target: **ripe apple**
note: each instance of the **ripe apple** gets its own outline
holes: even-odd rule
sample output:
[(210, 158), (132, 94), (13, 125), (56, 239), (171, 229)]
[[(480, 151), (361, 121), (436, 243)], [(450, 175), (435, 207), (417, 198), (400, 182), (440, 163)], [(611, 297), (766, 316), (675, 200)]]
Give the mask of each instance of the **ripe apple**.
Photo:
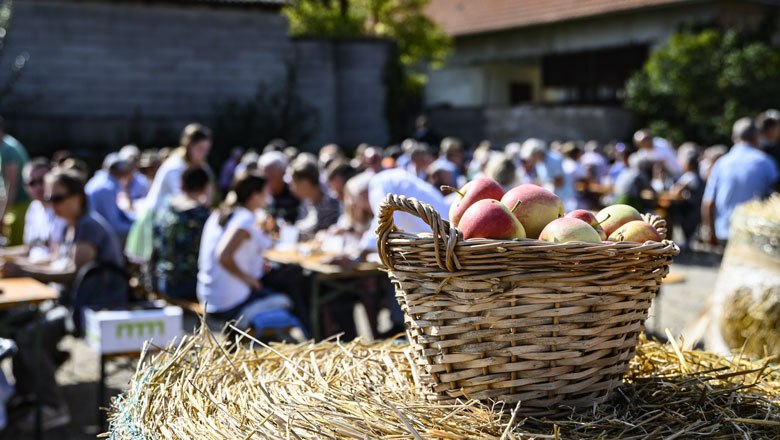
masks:
[(641, 220), (635, 220), (624, 224), (611, 234), (608, 239), (615, 242), (632, 242), (643, 243), (647, 241), (653, 241), (660, 242), (662, 239), (657, 230), (651, 225)]
[(548, 223), (558, 218), (563, 217), (564, 211), (563, 205), (559, 197), (552, 192), (539, 186), (531, 184), (523, 184), (508, 191), (500, 201), (507, 206), (512, 207), (512, 212), (523, 225), (528, 237), (537, 238)]
[(474, 238), (485, 238), (507, 240), (517, 238), (525, 238), (526, 236), (523, 226), (506, 206), (502, 203), (496, 200), (490, 199), (484, 199), (475, 202), (465, 211), (460, 220), (458, 227), (463, 233), (465, 239)]
[(591, 226), (599, 235), (602, 241), (606, 239), (607, 236), (604, 230), (601, 226), (596, 218), (596, 215), (591, 211), (583, 209), (577, 209), (566, 214), (565, 217), (575, 218), (583, 221)]
[(462, 197), (450, 206), (449, 215), (450, 222), (457, 227), (461, 217), (470, 206), (479, 200), (488, 199), (500, 200), (504, 194), (502, 187), (494, 180), (489, 178), (477, 178), (465, 184), (461, 189), (444, 186), (441, 188), (451, 190)]
[(602, 241), (595, 229), (589, 224), (579, 219), (571, 217), (564, 217), (553, 220), (544, 228), (539, 237), (540, 240), (556, 243), (578, 242), (599, 243)]
[(595, 216), (607, 236), (608, 237), (619, 228), (625, 224), (632, 221), (641, 221), (643, 216), (634, 208), (628, 205), (620, 204), (615, 204), (604, 208)]

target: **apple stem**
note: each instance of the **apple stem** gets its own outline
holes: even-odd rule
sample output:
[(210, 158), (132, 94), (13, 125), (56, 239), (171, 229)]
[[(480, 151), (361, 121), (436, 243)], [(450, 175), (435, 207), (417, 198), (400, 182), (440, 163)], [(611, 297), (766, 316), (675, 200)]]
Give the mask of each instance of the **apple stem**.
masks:
[(514, 205), (511, 210), (513, 213), (517, 208), (517, 207), (521, 205), (521, 200), (518, 200)]
[(447, 185), (443, 185), (439, 188), (443, 191), (448, 191), (456, 193), (462, 197), (464, 197), (464, 194), (462, 193), (456, 188)]
[(600, 225), (608, 220), (611, 216), (611, 214), (607, 214), (607, 217), (603, 220), (599, 222), (598, 221), (598, 225)]

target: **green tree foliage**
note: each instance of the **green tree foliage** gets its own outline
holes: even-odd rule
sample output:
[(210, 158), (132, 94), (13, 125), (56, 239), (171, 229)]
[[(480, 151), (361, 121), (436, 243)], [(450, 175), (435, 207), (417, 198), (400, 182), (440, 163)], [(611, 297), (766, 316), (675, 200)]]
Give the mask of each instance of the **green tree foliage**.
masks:
[(312, 36), (342, 38), (366, 36), (392, 39), (397, 42), (399, 62), (407, 67), (417, 67), (421, 64), (428, 64), (434, 67), (440, 66), (446, 58), (451, 48), (451, 41), (441, 28), (424, 14), (424, 9), (430, 0), (297, 0), (282, 10), (289, 21), (291, 34), (295, 36)]
[(697, 33), (679, 33), (672, 36), (666, 44), (652, 53), (642, 70), (629, 79), (626, 86), (627, 97), (626, 104), (656, 132), (678, 142), (689, 140), (705, 143), (728, 142), (732, 123), (739, 117), (756, 114), (768, 108), (777, 107), (780, 97), (780, 50), (766, 41), (730, 31), (724, 33), (718, 30), (708, 29)]

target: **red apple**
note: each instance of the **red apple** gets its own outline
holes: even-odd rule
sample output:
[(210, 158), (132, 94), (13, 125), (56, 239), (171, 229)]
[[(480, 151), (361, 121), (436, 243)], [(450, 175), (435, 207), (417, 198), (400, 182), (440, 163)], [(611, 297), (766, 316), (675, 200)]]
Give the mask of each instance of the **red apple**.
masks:
[(523, 226), (506, 206), (497, 200), (489, 199), (484, 199), (475, 202), (467, 209), (461, 218), (458, 227), (463, 233), (465, 239), (474, 238), (485, 238), (505, 240), (517, 238), (525, 238), (526, 236)]
[(647, 241), (653, 241), (660, 242), (662, 239), (657, 230), (651, 225), (641, 220), (634, 220), (623, 225), (611, 234), (608, 239), (615, 242), (632, 242), (643, 243)]
[(488, 199), (500, 200), (504, 194), (502, 187), (494, 180), (489, 178), (477, 178), (465, 184), (460, 190), (450, 187), (441, 187), (444, 189), (448, 189), (460, 195), (461, 198), (450, 206), (449, 215), (450, 222), (457, 227), (462, 216), (469, 207), (479, 200)]
[(604, 208), (595, 216), (608, 237), (619, 228), (625, 224), (632, 221), (641, 221), (643, 216), (634, 208), (628, 205), (620, 204), (615, 204)]
[(545, 241), (556, 243), (578, 242), (599, 243), (602, 241), (598, 234), (592, 226), (585, 222), (576, 218), (570, 217), (562, 217), (554, 220), (547, 225), (540, 234), (539, 239)]
[(539, 186), (531, 184), (523, 184), (508, 191), (501, 200), (505, 205), (512, 208), (512, 212), (523, 225), (528, 237), (539, 237), (539, 235), (546, 225), (557, 218), (563, 217), (564, 211), (563, 205), (559, 197), (552, 192)]
[(566, 214), (565, 217), (575, 218), (583, 221), (591, 226), (600, 236), (602, 241), (606, 239), (607, 236), (604, 230), (601, 226), (596, 218), (596, 215), (591, 211), (583, 209), (577, 209)]

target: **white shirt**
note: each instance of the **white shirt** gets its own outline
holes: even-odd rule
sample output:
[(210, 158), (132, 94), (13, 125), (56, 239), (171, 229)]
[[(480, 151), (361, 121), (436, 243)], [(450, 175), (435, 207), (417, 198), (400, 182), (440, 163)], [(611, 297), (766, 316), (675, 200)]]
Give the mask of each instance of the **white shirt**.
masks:
[(48, 253), (52, 250), (57, 249), (58, 244), (62, 242), (64, 234), (67, 224), (65, 220), (56, 216), (51, 208), (46, 208), (43, 203), (37, 200), (33, 200), (30, 204), (25, 215), (25, 224), (23, 240), (24, 244), (36, 249), (37, 252), (43, 256), (42, 252)]
[[(396, 168), (383, 171), (375, 175), (369, 183), (369, 201), (374, 217), (371, 226), (361, 239), (361, 249), (368, 250), (377, 250), (377, 237), (375, 232), (378, 226), (378, 214), (380, 205), (388, 194), (404, 195), (432, 205), (439, 213), (443, 219), (448, 220), (449, 208), (441, 193), (428, 183), (403, 169)], [(394, 216), (394, 222), (398, 229), (405, 232), (414, 233), (430, 232), (431, 228), (419, 218), (405, 213), (396, 212)]]
[(250, 238), (242, 243), (234, 254), (234, 259), (241, 272), (259, 280), (263, 276), (264, 252), (272, 246), (271, 239), (257, 228), (254, 214), (246, 208), (237, 207), (224, 228), (219, 225), (219, 211), (213, 213), (205, 223), (201, 240), (198, 263), (199, 270), (198, 274), (197, 295), (200, 302), (206, 305), (206, 311), (210, 313), (227, 311), (241, 304), (250, 296), (251, 288), (240, 279), (228, 271), (220, 264), (216, 255), (216, 251), (231, 234), (235, 230), (241, 229), (250, 234)]
[(652, 153), (657, 160), (663, 161), (666, 169), (674, 178), (680, 175), (682, 171), (676, 154), (672, 146), (665, 138), (655, 137), (653, 140), (653, 149)]
[(165, 200), (169, 197), (177, 195), (181, 192), (181, 176), (187, 166), (182, 156), (170, 156), (159, 168), (150, 187), (144, 203), (147, 209), (158, 210), (163, 207)]

